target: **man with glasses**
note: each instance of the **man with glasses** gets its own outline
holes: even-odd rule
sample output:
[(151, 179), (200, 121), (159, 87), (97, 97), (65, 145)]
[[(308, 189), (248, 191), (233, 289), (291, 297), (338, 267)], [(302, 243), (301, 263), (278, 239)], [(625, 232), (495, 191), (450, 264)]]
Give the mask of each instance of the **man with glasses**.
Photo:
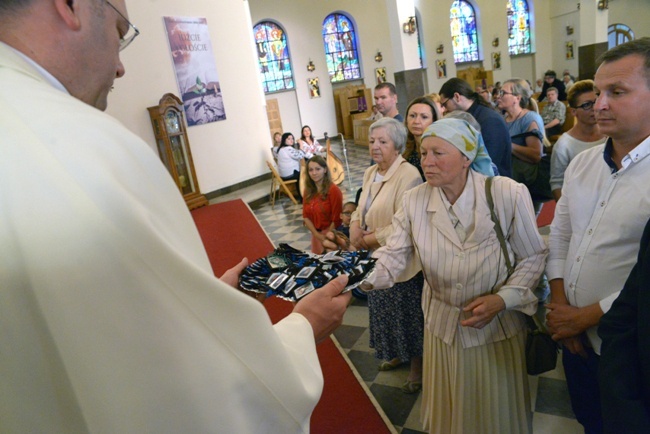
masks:
[(329, 335), (341, 321), (351, 294), (340, 295), (347, 278), (339, 278), (302, 299), (289, 316), (273, 327), (261, 303), (235, 289), (245, 260), (216, 280), (193, 220), (177, 188), (158, 157), (146, 143), (104, 112), (113, 81), (126, 73), (118, 55), (139, 33), (128, 19), (124, 0), (0, 0), (0, 155), (0, 431), (11, 433), (203, 433), (308, 432), (311, 413), (324, 386), (315, 343)]
[(544, 83), (540, 94), (538, 100), (541, 101), (545, 100), (547, 96), (547, 92), (550, 87), (556, 88), (558, 93), (558, 101), (566, 101), (567, 97), (565, 86), (562, 80), (557, 79), (556, 73), (552, 70), (545, 71)]
[[(562, 359), (573, 410), (586, 433), (603, 433), (603, 411), (621, 421), (625, 419), (626, 394), (618, 390), (602, 389), (603, 394), (613, 394), (611, 401), (601, 409), (599, 384), (597, 375), (601, 358), (601, 340), (597, 333), (602, 315), (609, 310), (623, 287), (635, 263), (644, 227), (650, 215), (650, 124), (647, 120), (650, 107), (650, 38), (642, 38), (619, 45), (604, 53), (594, 79), (596, 99), (593, 108), (600, 132), (609, 137), (606, 142), (578, 154), (566, 169), (561, 198), (557, 204), (549, 238), (549, 257), (546, 271), (551, 287), (551, 302), (547, 306), (548, 327), (554, 339), (563, 344)], [(624, 359), (618, 362), (620, 376), (626, 376)], [(616, 351), (607, 355), (609, 362), (621, 356)], [(631, 432), (613, 425), (609, 432)], [(603, 350), (603, 362), (607, 356)]]
[(480, 126), (483, 139), (489, 155), (497, 170), (497, 175), (512, 177), (512, 145), (508, 128), (503, 117), (495, 110), (488, 101), (472, 90), (471, 86), (464, 80), (454, 77), (444, 83), (439, 92), (441, 103), (447, 113), (456, 110), (461, 110), (470, 114), (474, 117)]
[(550, 183), (553, 196), (557, 202), (561, 196), (561, 191), (563, 184), (565, 171), (571, 160), (581, 152), (603, 143), (606, 139), (605, 135), (600, 132), (593, 108), (596, 98), (592, 80), (583, 80), (575, 83), (569, 91), (568, 96), (569, 109), (573, 115), (576, 121), (575, 125), (558, 139), (553, 148), (551, 159)]

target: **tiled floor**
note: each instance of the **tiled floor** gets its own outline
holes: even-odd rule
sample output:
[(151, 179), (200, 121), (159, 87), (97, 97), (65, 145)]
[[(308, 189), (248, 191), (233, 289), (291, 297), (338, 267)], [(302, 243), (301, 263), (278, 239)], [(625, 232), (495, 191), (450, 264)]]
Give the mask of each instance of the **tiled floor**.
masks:
[[(335, 333), (336, 338), (345, 350), (361, 376), (399, 433), (419, 433), (423, 432), (419, 419), (420, 413), (420, 394), (406, 395), (399, 388), (408, 375), (408, 369), (405, 365), (393, 371), (379, 372), (373, 350), (369, 348), (368, 313), (367, 302), (355, 299), (345, 315), (344, 323)], [(561, 364), (558, 361), (558, 369), (538, 377), (530, 377), (532, 407), (534, 411), (533, 426), (535, 434), (560, 433), (565, 434), (582, 433), (581, 427), (575, 420), (571, 409)], [(268, 202), (254, 209), (255, 214), (274, 243), (288, 243), (297, 248), (307, 250), (311, 247), (309, 231), (302, 226), (301, 206), (293, 204), (284, 196), (272, 208)], [(367, 148), (348, 144), (347, 151), (351, 176), (346, 178), (340, 187), (344, 195), (344, 200), (354, 200), (356, 191), (361, 185), (363, 173), (368, 166), (370, 160)], [(270, 181), (249, 188), (238, 197), (246, 193), (248, 202), (268, 194), (270, 185)], [(332, 148), (339, 157), (344, 158), (340, 143), (333, 143)]]

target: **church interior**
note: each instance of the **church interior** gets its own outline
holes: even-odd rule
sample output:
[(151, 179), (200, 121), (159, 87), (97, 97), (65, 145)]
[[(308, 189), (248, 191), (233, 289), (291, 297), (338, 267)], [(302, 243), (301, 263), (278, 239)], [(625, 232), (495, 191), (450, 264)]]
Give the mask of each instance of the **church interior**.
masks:
[[(107, 111), (158, 151), (157, 139), (147, 108), (158, 105), (166, 93), (181, 97), (164, 17), (205, 17), (214, 56), (222, 113), (218, 120), (186, 127), (199, 192), (211, 203), (238, 198), (248, 202), (274, 243), (286, 242), (303, 249), (309, 249), (309, 232), (302, 226), (301, 207), (281, 196), (272, 207), (269, 200), (272, 135), (274, 131), (291, 132), (298, 137), (302, 126), (309, 125), (318, 141), (331, 136), (334, 152), (347, 160), (346, 179), (341, 187), (345, 200), (353, 199), (369, 161), (363, 130), (354, 128), (371, 114), (372, 90), (379, 80), (396, 83), (400, 113), (412, 98), (437, 91), (448, 78), (459, 77), (484, 87), (519, 76), (534, 84), (549, 69), (561, 76), (566, 69), (578, 80), (593, 78), (597, 57), (622, 38), (632, 39), (649, 36), (650, 3), (646, 0), (468, 0), (461, 3), (472, 6), (476, 44), (468, 48), (469, 58), (455, 52), (453, 9), (459, 2), (450, 0), (244, 0), (179, 2), (171, 0), (127, 2), (130, 21), (141, 31), (137, 40), (120, 55), (127, 74), (115, 82)], [(378, 373), (367, 339), (367, 304), (355, 299), (340, 330), (335, 336), (398, 433), (420, 433), (418, 395), (404, 395), (398, 390), (409, 369)], [(577, 433), (583, 430), (573, 417), (559, 364), (557, 370), (532, 379), (534, 433)], [(349, 47), (355, 54), (352, 70), (341, 73), (329, 70), (333, 61), (327, 57), (326, 21), (333, 14), (345, 15), (355, 31)], [(281, 66), (290, 73), (287, 80), (264, 81), (270, 66), (266, 65), (253, 28), (267, 22), (284, 32), (287, 63)], [(508, 11), (517, 9), (524, 3), (529, 18), (520, 24)], [(527, 48), (518, 48), (511, 43), (519, 25)]]

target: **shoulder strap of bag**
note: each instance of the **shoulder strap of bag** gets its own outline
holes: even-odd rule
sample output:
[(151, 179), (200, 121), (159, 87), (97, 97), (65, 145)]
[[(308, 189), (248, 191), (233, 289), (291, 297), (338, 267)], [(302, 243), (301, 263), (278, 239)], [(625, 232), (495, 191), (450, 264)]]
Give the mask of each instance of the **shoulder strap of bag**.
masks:
[[(491, 192), (491, 188), (493, 177), (487, 177), (485, 185), (485, 192), (490, 212), (491, 218), (494, 223), (496, 232), (502, 251), (504, 255), (508, 272), (508, 278), (513, 274), (514, 270), (507, 251), (505, 240), (498, 218), (494, 209), (494, 204)], [(540, 329), (533, 318), (531, 316), (525, 315), (526, 321), (528, 326), (531, 331), (535, 331)]]
[(491, 188), (493, 177), (487, 177), (485, 184), (485, 192), (488, 204), (490, 211), (491, 218), (494, 224), (494, 226), (505, 260), (508, 272), (508, 278), (514, 273), (514, 267), (513, 267), (509, 257), (506, 245), (505, 238), (502, 231), (498, 217), (494, 209), (494, 204), (492, 195)]

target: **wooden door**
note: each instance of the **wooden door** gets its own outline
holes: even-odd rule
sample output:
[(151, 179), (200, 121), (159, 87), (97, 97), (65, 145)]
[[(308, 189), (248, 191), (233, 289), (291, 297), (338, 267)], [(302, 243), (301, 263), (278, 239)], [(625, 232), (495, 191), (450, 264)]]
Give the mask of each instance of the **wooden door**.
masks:
[(273, 143), (273, 135), (277, 132), (282, 133), (283, 131), (281, 118), (278, 101), (277, 99), (268, 99), (266, 102), (267, 115), (271, 136), (271, 143)]

